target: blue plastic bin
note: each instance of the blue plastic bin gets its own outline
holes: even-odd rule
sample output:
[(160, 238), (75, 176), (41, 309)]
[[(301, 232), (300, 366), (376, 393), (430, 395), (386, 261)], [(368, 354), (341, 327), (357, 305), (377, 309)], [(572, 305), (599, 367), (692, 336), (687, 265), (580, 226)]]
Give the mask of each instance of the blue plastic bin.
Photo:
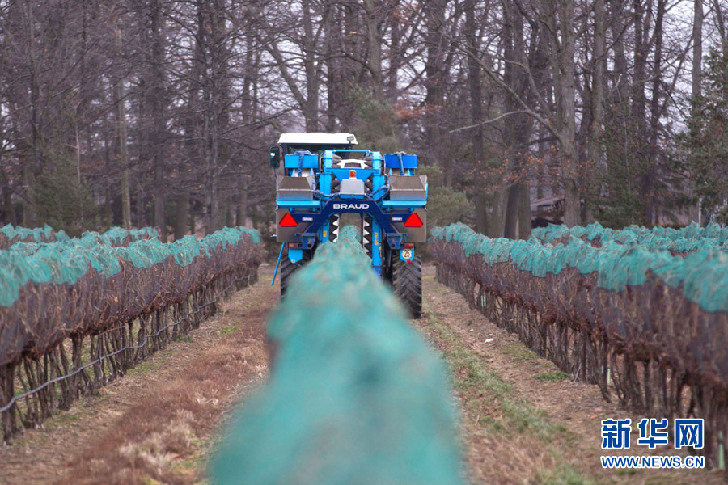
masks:
[[(314, 169), (319, 167), (319, 160), (318, 155), (314, 154), (309, 155), (303, 155), (303, 158), (301, 168)], [(287, 154), (285, 157), (285, 168), (293, 169), (299, 167), (299, 155), (295, 154)]]
[[(417, 155), (413, 154), (402, 154), (402, 168), (407, 169), (412, 169), (417, 168)], [(385, 168), (398, 169), (400, 168), (399, 158), (398, 154), (385, 154), (384, 158), (385, 160)]]

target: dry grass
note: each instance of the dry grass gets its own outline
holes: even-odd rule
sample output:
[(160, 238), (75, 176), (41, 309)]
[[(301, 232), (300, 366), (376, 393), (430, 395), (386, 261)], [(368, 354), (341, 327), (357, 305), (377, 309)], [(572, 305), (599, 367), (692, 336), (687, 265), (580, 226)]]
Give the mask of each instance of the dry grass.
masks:
[[(198, 356), (179, 368), (175, 376), (154, 387), (124, 413), (105, 434), (77, 457), (72, 466), (86, 477), (81, 483), (97, 483), (97, 477), (105, 477), (104, 483), (138, 483), (150, 479), (168, 483), (194, 483), (204, 477), (204, 455), (209, 449), (209, 443), (204, 440), (214, 432), (225, 412), (230, 409), (244, 383), (255, 383), (264, 376), (268, 359), (264, 339), (264, 331), (267, 308), (259, 308), (238, 323), (219, 325), (219, 335), (216, 343)], [(235, 312), (227, 308), (225, 320), (235, 321)], [(77, 474), (68, 475), (68, 483), (79, 483)], [(184, 466), (192, 458), (194, 466)], [(234, 325), (240, 331), (229, 331)]]
[[(200, 479), (202, 470), (179, 467), (178, 463), (207, 450), (201, 439), (213, 431), (222, 415), (230, 406), (243, 382), (253, 382), (261, 377), (267, 358), (261, 335), (257, 339), (233, 338), (222, 340), (218, 345), (183, 368), (178, 376), (157, 387), (124, 412), (104, 435), (72, 462), (73, 469), (82, 471), (88, 482), (97, 483), (97, 477), (106, 477), (106, 483), (132, 483), (144, 478), (152, 478), (159, 481), (178, 483), (188, 483)], [(78, 473), (69, 476), (69, 483), (78, 483)]]

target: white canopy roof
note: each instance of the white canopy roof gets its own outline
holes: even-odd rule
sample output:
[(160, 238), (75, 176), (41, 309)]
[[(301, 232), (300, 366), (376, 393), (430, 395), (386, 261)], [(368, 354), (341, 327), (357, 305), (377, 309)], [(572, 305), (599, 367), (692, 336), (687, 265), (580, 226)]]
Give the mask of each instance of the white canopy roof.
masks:
[(349, 144), (356, 145), (357, 141), (354, 135), (350, 133), (282, 133), (278, 141), (279, 144), (283, 144), (324, 145), (344, 145)]

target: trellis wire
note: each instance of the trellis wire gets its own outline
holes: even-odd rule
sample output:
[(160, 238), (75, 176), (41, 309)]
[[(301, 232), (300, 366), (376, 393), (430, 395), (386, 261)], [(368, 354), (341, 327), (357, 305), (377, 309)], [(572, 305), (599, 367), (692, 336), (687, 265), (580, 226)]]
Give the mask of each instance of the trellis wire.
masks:
[[(90, 390), (100, 387), (147, 358), (151, 353), (164, 347), (172, 339), (197, 327), (202, 320), (212, 314), (211, 307), (230, 292), (234, 285), (240, 289), (257, 280), (258, 255), (254, 255), (242, 265), (239, 260), (230, 270), (225, 270), (201, 287), (194, 290), (184, 300), (164, 305), (135, 317), (131, 317), (110, 328), (96, 333), (91, 329), (83, 333), (73, 333), (40, 354), (28, 354), (17, 361), (0, 367), (0, 417), (4, 441), (8, 443), (13, 435), (25, 428), (39, 425), (57, 409), (68, 409), (71, 402)], [(91, 361), (81, 365), (84, 355), (90, 356)], [(17, 385), (25, 389), (23, 393), (15, 394)], [(71, 347), (71, 361), (66, 354), (69, 345), (69, 339)], [(171, 310), (172, 322), (164, 322)], [(85, 336), (90, 336), (90, 343), (84, 344)]]
[[(75, 376), (89, 368), (94, 366), (109, 358), (119, 354), (127, 350), (138, 350), (146, 346), (148, 341), (152, 338), (158, 337), (166, 330), (173, 327), (177, 327), (182, 322), (199, 313), (205, 308), (218, 302), (220, 296), (224, 296), (233, 285), (229, 285), (224, 289), (210, 301), (202, 305), (198, 306), (195, 310), (188, 313), (183, 317), (173, 322), (168, 324), (154, 334), (145, 335), (144, 340), (141, 344), (123, 347), (103, 356), (96, 360), (88, 363), (70, 373), (54, 378), (35, 388), (13, 397), (10, 402), (0, 408), (0, 413), (7, 411), (17, 402), (34, 394), (48, 387), (53, 384), (63, 381)], [(246, 281), (246, 287), (250, 281), (250, 277), (244, 278), (236, 278), (234, 282)], [(113, 331), (120, 327), (116, 327)]]

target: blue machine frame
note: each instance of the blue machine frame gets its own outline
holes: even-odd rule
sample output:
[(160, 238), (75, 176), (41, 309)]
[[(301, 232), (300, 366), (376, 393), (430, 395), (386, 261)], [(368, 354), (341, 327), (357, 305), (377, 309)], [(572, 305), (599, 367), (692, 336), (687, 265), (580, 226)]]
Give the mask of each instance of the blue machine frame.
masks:
[[(291, 262), (298, 262), (303, 258), (304, 250), (313, 250), (319, 242), (328, 241), (331, 217), (336, 214), (351, 213), (367, 214), (371, 216), (372, 267), (381, 277), (383, 265), (382, 254), (379, 247), (385, 242), (393, 250), (400, 250), (407, 241), (407, 234), (399, 231), (392, 223), (403, 223), (416, 209), (425, 207), (428, 189), (425, 185), (425, 200), (383, 200), (390, 190), (387, 184), (387, 176), (393, 174), (414, 175), (416, 166), (416, 156), (397, 154), (399, 162), (388, 154), (386, 166), (382, 169), (384, 159), (379, 152), (364, 150), (324, 150), (323, 158), (323, 171), (318, 170), (311, 164), (310, 155), (300, 152), (286, 155), (284, 163), (286, 176), (301, 176), (303, 169), (311, 169), (318, 182), (318, 190), (312, 190), (314, 199), (288, 200), (276, 199), (277, 209), (286, 209), (303, 231), (295, 233), (296, 243), (281, 243), (281, 255), (284, 246), (288, 244), (288, 256)], [(342, 181), (353, 176), (360, 180), (365, 181), (371, 177), (372, 186), (370, 193), (363, 195), (332, 193), (333, 176)], [(358, 153), (371, 158), (371, 168), (342, 168), (334, 167), (334, 154)]]

